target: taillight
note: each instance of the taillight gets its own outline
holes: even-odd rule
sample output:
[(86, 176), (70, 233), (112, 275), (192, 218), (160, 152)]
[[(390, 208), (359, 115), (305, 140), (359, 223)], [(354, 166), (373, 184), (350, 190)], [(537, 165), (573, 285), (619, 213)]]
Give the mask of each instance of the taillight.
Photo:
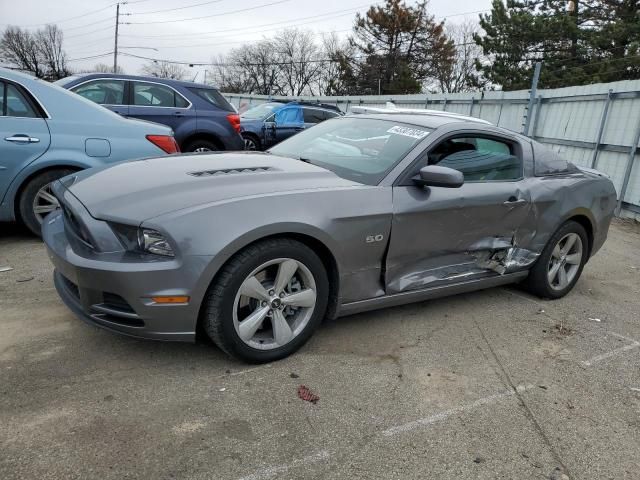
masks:
[(227, 119), (237, 133), (240, 133), (241, 126), (240, 121), (240, 116), (236, 113), (232, 113), (227, 115)]
[(180, 149), (178, 145), (173, 136), (165, 135), (146, 135), (147, 140), (148, 140), (168, 154), (180, 153)]

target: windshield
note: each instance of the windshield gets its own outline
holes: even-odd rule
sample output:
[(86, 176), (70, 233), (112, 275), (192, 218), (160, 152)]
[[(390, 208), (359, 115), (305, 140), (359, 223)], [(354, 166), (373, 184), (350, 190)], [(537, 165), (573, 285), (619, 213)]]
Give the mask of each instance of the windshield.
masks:
[(343, 178), (370, 185), (377, 185), (406, 154), (432, 131), (431, 129), (384, 120), (344, 117), (326, 121), (296, 135), (270, 149), (268, 153), (304, 160), (332, 171)]
[(241, 115), (241, 118), (246, 119), (261, 119), (266, 117), (270, 114), (275, 110), (283, 106), (283, 103), (264, 103), (248, 110)]

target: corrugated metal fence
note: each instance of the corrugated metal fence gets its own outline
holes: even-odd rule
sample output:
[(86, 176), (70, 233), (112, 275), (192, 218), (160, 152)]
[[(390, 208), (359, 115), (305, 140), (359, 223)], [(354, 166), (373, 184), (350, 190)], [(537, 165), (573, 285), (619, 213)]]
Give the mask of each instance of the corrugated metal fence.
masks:
[[(538, 91), (531, 113), (529, 135), (537, 140), (550, 146), (577, 165), (595, 168), (608, 174), (611, 178), (622, 201), (623, 214), (640, 218), (640, 147), (640, 80)], [(295, 100), (318, 101), (336, 105), (343, 111), (348, 112), (353, 105), (384, 106), (389, 101), (406, 108), (424, 108), (454, 112), (481, 118), (514, 131), (522, 132), (528, 111), (529, 91), (498, 92), (489, 91), (458, 94), (432, 94), (391, 96), (285, 97), (272, 97), (261, 95), (226, 94), (227, 98), (237, 107), (242, 110), (270, 100)]]

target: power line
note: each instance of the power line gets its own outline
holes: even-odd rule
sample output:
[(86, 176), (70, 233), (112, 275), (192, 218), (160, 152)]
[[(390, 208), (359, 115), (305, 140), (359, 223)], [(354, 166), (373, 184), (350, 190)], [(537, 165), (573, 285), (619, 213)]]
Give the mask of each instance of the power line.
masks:
[(217, 3), (224, 1), (225, 0), (211, 0), (209, 1), (180, 7), (165, 9), (152, 11), (138, 12), (132, 12), (131, 15), (143, 15), (150, 14), (161, 13), (186, 9), (193, 8), (204, 5), (212, 4)]
[[(216, 43), (187, 44), (163, 46), (159, 47), (165, 49), (185, 48), (206, 47), (214, 47), (220, 45), (224, 45), (242, 43), (248, 43), (252, 41), (258, 41), (256, 40), (246, 40), (246, 34), (239, 33), (234, 35), (212, 37), (208, 37), (205, 39)], [(292, 28), (307, 25), (318, 21), (311, 21), (282, 27), (282, 26), (250, 32), (253, 34), (258, 34), (270, 32), (276, 30), (280, 30), (283, 28)], [(221, 39), (238, 36), (238, 35), (243, 36), (243, 40), (232, 41), (216, 42), (216, 39), (220, 38)], [(334, 32), (339, 33), (347, 32), (352, 30), (352, 28), (341, 30), (335, 30), (320, 32), (313, 32), (317, 34), (330, 33)], [(338, 15), (341, 16), (350, 15), (348, 14), (350, 13)], [(336, 18), (339, 16), (331, 17), (332, 18)]]
[[(50, 24), (58, 24), (92, 15), (101, 12), (110, 8), (116, 4), (114, 3), (99, 9), (95, 10), (76, 16), (54, 21), (50, 21), (43, 23), (32, 24), (22, 25), (23, 28), (31, 27), (44, 26)], [(7, 23), (2, 25), (8, 25)]]
[[(341, 13), (335, 17), (352, 13), (372, 4), (368, 3), (356, 7), (328, 12), (324, 14), (314, 15), (264, 24), (254, 26), (253, 28), (258, 28), (284, 24), (301, 20), (318, 19), (326, 16)], [(247, 28), (244, 27), (243, 27), (205, 32), (177, 34), (153, 35), (144, 35), (122, 34), (124, 36), (135, 38), (159, 38), (191, 36), (201, 36), (209, 34), (217, 34), (230, 32), (241, 31), (246, 32)], [(328, 18), (319, 20), (322, 21), (327, 20)], [(298, 25), (290, 25), (294, 27)]]
[(83, 48), (92, 46), (97, 45), (107, 40), (112, 40), (114, 36), (108, 36), (97, 39), (93, 39), (93, 41), (76, 45), (75, 46), (73, 45), (70, 47), (71, 49), (78, 48), (78, 47)]
[[(79, 26), (68, 28), (65, 29), (65, 31), (75, 30), (84, 28), (102, 23), (109, 21), (109, 22), (114, 20), (116, 16), (112, 16), (108, 18), (107, 18), (94, 22)], [(95, 32), (95, 30), (91, 32), (91, 33)]]
[(171, 23), (188, 21), (197, 20), (208, 18), (218, 17), (238, 13), (255, 10), (291, 1), (292, 0), (277, 0), (272, 2), (252, 7), (249, 7), (232, 11), (225, 12), (214, 14), (202, 16), (179, 19), (158, 21), (136, 22), (123, 22), (123, 24), (133, 25), (148, 24), (154, 24)]
[(64, 40), (68, 40), (69, 39), (87, 35), (92, 35), (98, 32), (104, 31), (107, 30), (112, 29), (115, 27), (112, 25), (106, 27), (88, 32), (81, 33), (69, 36), (64, 35)]
[(71, 62), (83, 60), (98, 58), (107, 57), (105, 56), (110, 56), (114, 53), (112, 52), (109, 52), (105, 53), (91, 56), (69, 59), (65, 60), (68, 62)]

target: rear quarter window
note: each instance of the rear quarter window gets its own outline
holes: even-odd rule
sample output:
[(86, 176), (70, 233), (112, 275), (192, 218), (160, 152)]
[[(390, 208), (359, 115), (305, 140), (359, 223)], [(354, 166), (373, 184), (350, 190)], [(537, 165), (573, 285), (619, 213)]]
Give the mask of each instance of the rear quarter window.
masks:
[(235, 114), (235, 109), (224, 97), (219, 91), (215, 89), (203, 88), (189, 88), (190, 91), (198, 96), (210, 104), (225, 111), (234, 112)]
[(569, 171), (569, 165), (566, 159), (563, 158), (549, 147), (537, 142), (533, 142), (534, 150), (534, 174), (537, 176), (544, 176), (565, 173)]

